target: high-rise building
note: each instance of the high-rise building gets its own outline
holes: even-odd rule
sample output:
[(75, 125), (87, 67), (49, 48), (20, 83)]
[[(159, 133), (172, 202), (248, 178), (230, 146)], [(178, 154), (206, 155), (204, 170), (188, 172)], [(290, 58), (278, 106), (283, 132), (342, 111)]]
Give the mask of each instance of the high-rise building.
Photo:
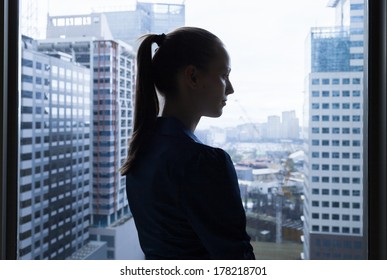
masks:
[(306, 150), (306, 167), (304, 211), (304, 246), (303, 259), (362, 259), (366, 257), (366, 249), (367, 245), (364, 236), (364, 225), (363, 144), (363, 100), (364, 96), (363, 85), (364, 0), (334, 0), (329, 2), (328, 6), (336, 9), (337, 22), (335, 27), (312, 28), (309, 38), (310, 48), (309, 65), (310, 69), (307, 79), (305, 122)]
[[(92, 86), (92, 164), (92, 223), (90, 229), (90, 239), (94, 241), (102, 241), (107, 242), (107, 259), (122, 259), (137, 258), (140, 253), (137, 242), (133, 236), (137, 236), (126, 197), (125, 186), (125, 177), (121, 177), (119, 170), (127, 155), (127, 145), (132, 133), (132, 97), (135, 81), (134, 53), (131, 46), (119, 40), (96, 40), (92, 37), (84, 37), (80, 38), (64, 38), (40, 40), (38, 48), (40, 52), (47, 52), (58, 51), (72, 56), (74, 62), (84, 65), (90, 71)], [(119, 240), (118, 236), (124, 236), (124, 232), (127, 237)], [(127, 250), (116, 250), (123, 247)]]
[(95, 12), (87, 15), (61, 16), (49, 16), (47, 22), (47, 38), (68, 38), (88, 36), (95, 36), (106, 40), (111, 39), (119, 39), (131, 45), (136, 50), (139, 43), (139, 37), (148, 33), (166, 33), (174, 29), (185, 25), (185, 8), (184, 1), (182, 0), (180, 4), (174, 3), (169, 3), (166, 1), (158, 3), (136, 2), (135, 9), (131, 10)]
[(289, 139), (299, 139), (299, 120), (296, 116), (296, 115), (295, 111), (285, 111), (283, 112), (282, 113), (282, 138)]
[[(91, 165), (91, 149), (90, 100), (91, 78), (89, 69), (78, 64), (71, 62), (67, 54), (53, 51), (48, 54), (38, 53), (36, 42), (30, 38), (23, 36), (22, 45), (21, 90), (21, 117), (20, 144), (19, 199), (18, 258), (23, 259), (64, 259), (81, 250), (88, 244), (90, 239), (89, 228), (91, 224), (91, 186), (92, 182)], [(95, 243), (94, 250), (99, 251), (101, 244)]]
[(299, 120), (296, 116), (295, 111), (283, 111), (282, 114), (282, 121), (280, 116), (273, 115), (267, 117), (267, 122), (262, 124), (262, 137), (266, 139), (276, 140), (283, 139), (294, 139), (292, 140), (300, 139), (300, 131)]
[(272, 139), (280, 139), (281, 137), (281, 121), (280, 116), (276, 116), (275, 115), (271, 116), (268, 116), (267, 121), (267, 138)]

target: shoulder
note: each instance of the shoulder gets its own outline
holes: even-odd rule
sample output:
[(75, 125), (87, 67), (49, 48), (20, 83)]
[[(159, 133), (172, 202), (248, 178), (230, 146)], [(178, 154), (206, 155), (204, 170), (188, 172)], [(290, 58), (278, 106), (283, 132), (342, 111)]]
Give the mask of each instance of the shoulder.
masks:
[(190, 161), (198, 162), (203, 163), (203, 162), (214, 163), (218, 162), (219, 163), (227, 161), (228, 162), (232, 162), (230, 157), (227, 152), (220, 148), (213, 147), (203, 144), (194, 142), (190, 142), (185, 144), (186, 153), (180, 155), (182, 159)]
[(180, 175), (185, 178), (196, 176), (214, 177), (215, 176), (228, 176), (225, 174), (230, 174), (234, 176), (235, 171), (233, 163), (228, 153), (222, 149), (213, 147), (198, 143), (191, 142), (185, 144), (184, 150), (176, 149), (177, 154), (172, 165), (175, 170), (179, 170)]

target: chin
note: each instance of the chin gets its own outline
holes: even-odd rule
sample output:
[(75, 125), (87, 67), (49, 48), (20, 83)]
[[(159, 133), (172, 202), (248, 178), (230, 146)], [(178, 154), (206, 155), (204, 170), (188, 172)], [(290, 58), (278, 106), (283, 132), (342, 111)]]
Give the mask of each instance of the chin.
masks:
[(207, 117), (214, 118), (219, 118), (223, 113), (223, 111), (221, 110), (217, 112), (212, 112), (208, 114), (204, 115)]

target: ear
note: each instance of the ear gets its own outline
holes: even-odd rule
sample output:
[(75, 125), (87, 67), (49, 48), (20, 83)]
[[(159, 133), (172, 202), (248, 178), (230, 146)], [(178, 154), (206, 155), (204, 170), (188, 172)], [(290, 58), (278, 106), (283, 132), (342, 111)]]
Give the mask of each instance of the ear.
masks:
[(199, 73), (198, 68), (192, 65), (187, 65), (189, 66), (186, 66), (183, 72), (184, 80), (187, 86), (191, 88), (196, 88), (198, 85), (198, 75)]

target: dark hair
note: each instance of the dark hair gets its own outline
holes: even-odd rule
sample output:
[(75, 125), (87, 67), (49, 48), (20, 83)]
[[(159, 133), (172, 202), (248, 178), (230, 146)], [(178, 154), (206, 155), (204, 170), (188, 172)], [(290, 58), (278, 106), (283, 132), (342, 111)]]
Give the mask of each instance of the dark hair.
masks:
[[(206, 70), (210, 62), (215, 58), (222, 43), (218, 37), (206, 30), (194, 27), (183, 27), (165, 35), (148, 34), (142, 37), (143, 40), (138, 50), (137, 57), (137, 74), (135, 100), (133, 133), (129, 146), (128, 156), (121, 170), (122, 175), (127, 173), (134, 165), (136, 159), (144, 146), (155, 124), (159, 111), (159, 103), (156, 91), (156, 87), (161, 95), (168, 96), (176, 95), (178, 90), (177, 85), (177, 75), (185, 66), (192, 65), (202, 70)], [(152, 58), (152, 43), (157, 43), (159, 47)]]

